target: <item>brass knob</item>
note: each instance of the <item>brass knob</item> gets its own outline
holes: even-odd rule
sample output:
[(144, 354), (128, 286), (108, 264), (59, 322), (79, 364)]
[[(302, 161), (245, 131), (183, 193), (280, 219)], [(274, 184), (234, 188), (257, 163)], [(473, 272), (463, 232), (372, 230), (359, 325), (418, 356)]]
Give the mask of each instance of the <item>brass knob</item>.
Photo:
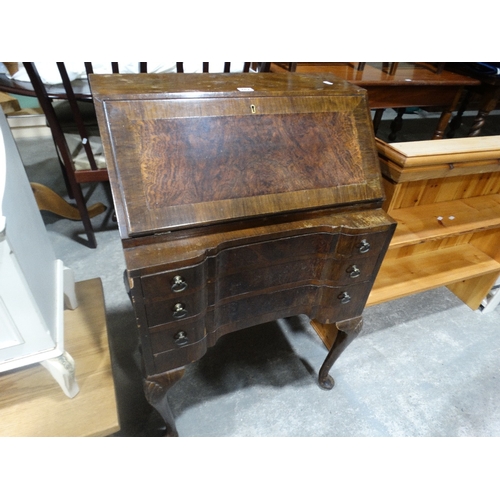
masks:
[(182, 276), (178, 275), (177, 275), (172, 279), (172, 283), (171, 287), (172, 291), (177, 293), (180, 292), (184, 291), (187, 287), (187, 283)]
[(342, 304), (347, 304), (351, 299), (350, 295), (346, 292), (345, 291), (338, 295), (338, 299), (340, 300)]
[(363, 239), (358, 246), (358, 249), (360, 253), (367, 253), (370, 249), (371, 247), (370, 243), (365, 240), (367, 239)]
[(183, 317), (187, 315), (187, 311), (184, 304), (180, 303), (176, 303), (173, 307), (173, 317), (178, 319)]
[(188, 343), (188, 338), (186, 332), (182, 331), (178, 331), (174, 336), (174, 343), (179, 346), (180, 346), (184, 345)]
[(361, 272), (359, 268), (355, 265), (352, 265), (346, 269), (346, 271), (349, 275), (352, 278), (356, 278), (360, 276)]

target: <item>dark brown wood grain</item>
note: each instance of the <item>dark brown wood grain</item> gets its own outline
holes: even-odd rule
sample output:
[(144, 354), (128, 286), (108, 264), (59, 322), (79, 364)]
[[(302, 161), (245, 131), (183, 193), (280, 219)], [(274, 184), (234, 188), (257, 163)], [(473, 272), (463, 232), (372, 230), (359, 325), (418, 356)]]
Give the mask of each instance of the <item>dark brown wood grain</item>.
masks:
[[(136, 147), (140, 154), (141, 177), (145, 191), (145, 200), (149, 208), (154, 209), (163, 207), (242, 198), (360, 183), (364, 180), (360, 149), (347, 147), (352, 143), (357, 144), (356, 132), (351, 115), (344, 113), (310, 114), (256, 115), (229, 117), (199, 117), (174, 120), (149, 121), (142, 124), (141, 130), (133, 130), (130, 139), (141, 138), (143, 142)], [(339, 129), (343, 130), (344, 134), (334, 134)]]
[[(346, 324), (353, 318), (360, 318), (396, 224), (381, 209), (383, 197), (379, 167), (365, 91), (327, 75), (183, 75), (96, 76), (92, 82), (124, 250), (128, 282), (140, 333), (147, 397), (164, 418), (172, 435), (174, 427), (165, 391), (179, 376), (179, 369), (203, 357), (222, 335), (282, 318), (302, 314), (323, 324)], [(331, 364), (339, 353), (334, 353), (322, 370), (321, 381), (325, 385)]]
[[(381, 200), (380, 176), (365, 91), (324, 75), (309, 76), (248, 74), (244, 75), (158, 75), (93, 75), (91, 81), (113, 189), (116, 194), (118, 220), (122, 236), (126, 237), (266, 215)], [(252, 88), (252, 92), (237, 90)], [(113, 91), (110, 82), (116, 83)]]

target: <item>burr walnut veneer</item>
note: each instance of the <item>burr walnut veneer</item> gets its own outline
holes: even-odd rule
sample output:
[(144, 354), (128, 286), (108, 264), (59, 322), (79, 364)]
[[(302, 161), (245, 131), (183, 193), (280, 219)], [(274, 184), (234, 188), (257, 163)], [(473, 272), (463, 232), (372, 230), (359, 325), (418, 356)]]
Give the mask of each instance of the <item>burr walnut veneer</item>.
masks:
[(182, 376), (185, 365), (199, 359), (224, 334), (284, 317), (301, 314), (309, 316), (322, 337), (331, 339), (331, 329), (339, 330), (318, 376), (321, 387), (333, 388), (333, 379), (327, 374), (334, 361), (360, 330), (362, 312), (396, 224), (381, 209), (383, 197), (376, 149), (365, 91), (328, 75), (262, 74), (236, 75), (198, 74), (142, 75), (92, 75), (91, 80), (127, 266), (127, 280), (138, 323), (144, 363), (146, 397), (165, 419), (168, 435), (177, 435), (166, 397), (168, 389)]

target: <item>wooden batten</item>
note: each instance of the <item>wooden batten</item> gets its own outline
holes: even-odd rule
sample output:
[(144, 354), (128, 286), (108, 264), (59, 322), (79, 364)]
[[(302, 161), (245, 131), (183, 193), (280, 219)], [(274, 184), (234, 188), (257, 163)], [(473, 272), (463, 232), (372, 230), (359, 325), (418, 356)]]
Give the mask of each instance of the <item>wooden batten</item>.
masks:
[(382, 174), (396, 182), (406, 182), (431, 179), (451, 177), (500, 171), (500, 159), (491, 159), (479, 161), (472, 161), (448, 163), (443, 163), (428, 165), (417, 166), (410, 168), (404, 168), (385, 157), (380, 156), (380, 165)]
[(398, 143), (386, 143), (380, 139), (376, 139), (377, 148), (380, 155), (386, 157), (402, 167), (410, 168), (419, 166), (488, 160), (496, 159), (500, 158), (500, 136), (489, 136), (485, 137), (471, 137), (455, 139), (404, 142)]

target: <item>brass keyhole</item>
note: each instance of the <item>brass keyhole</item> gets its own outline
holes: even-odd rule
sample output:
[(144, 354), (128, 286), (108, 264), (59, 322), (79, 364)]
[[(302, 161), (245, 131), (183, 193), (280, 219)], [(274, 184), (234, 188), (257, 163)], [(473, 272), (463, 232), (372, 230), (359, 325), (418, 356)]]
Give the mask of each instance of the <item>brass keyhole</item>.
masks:
[(254, 104), (250, 105), (250, 107), (252, 114), (255, 114), (256, 112), (256, 108)]

